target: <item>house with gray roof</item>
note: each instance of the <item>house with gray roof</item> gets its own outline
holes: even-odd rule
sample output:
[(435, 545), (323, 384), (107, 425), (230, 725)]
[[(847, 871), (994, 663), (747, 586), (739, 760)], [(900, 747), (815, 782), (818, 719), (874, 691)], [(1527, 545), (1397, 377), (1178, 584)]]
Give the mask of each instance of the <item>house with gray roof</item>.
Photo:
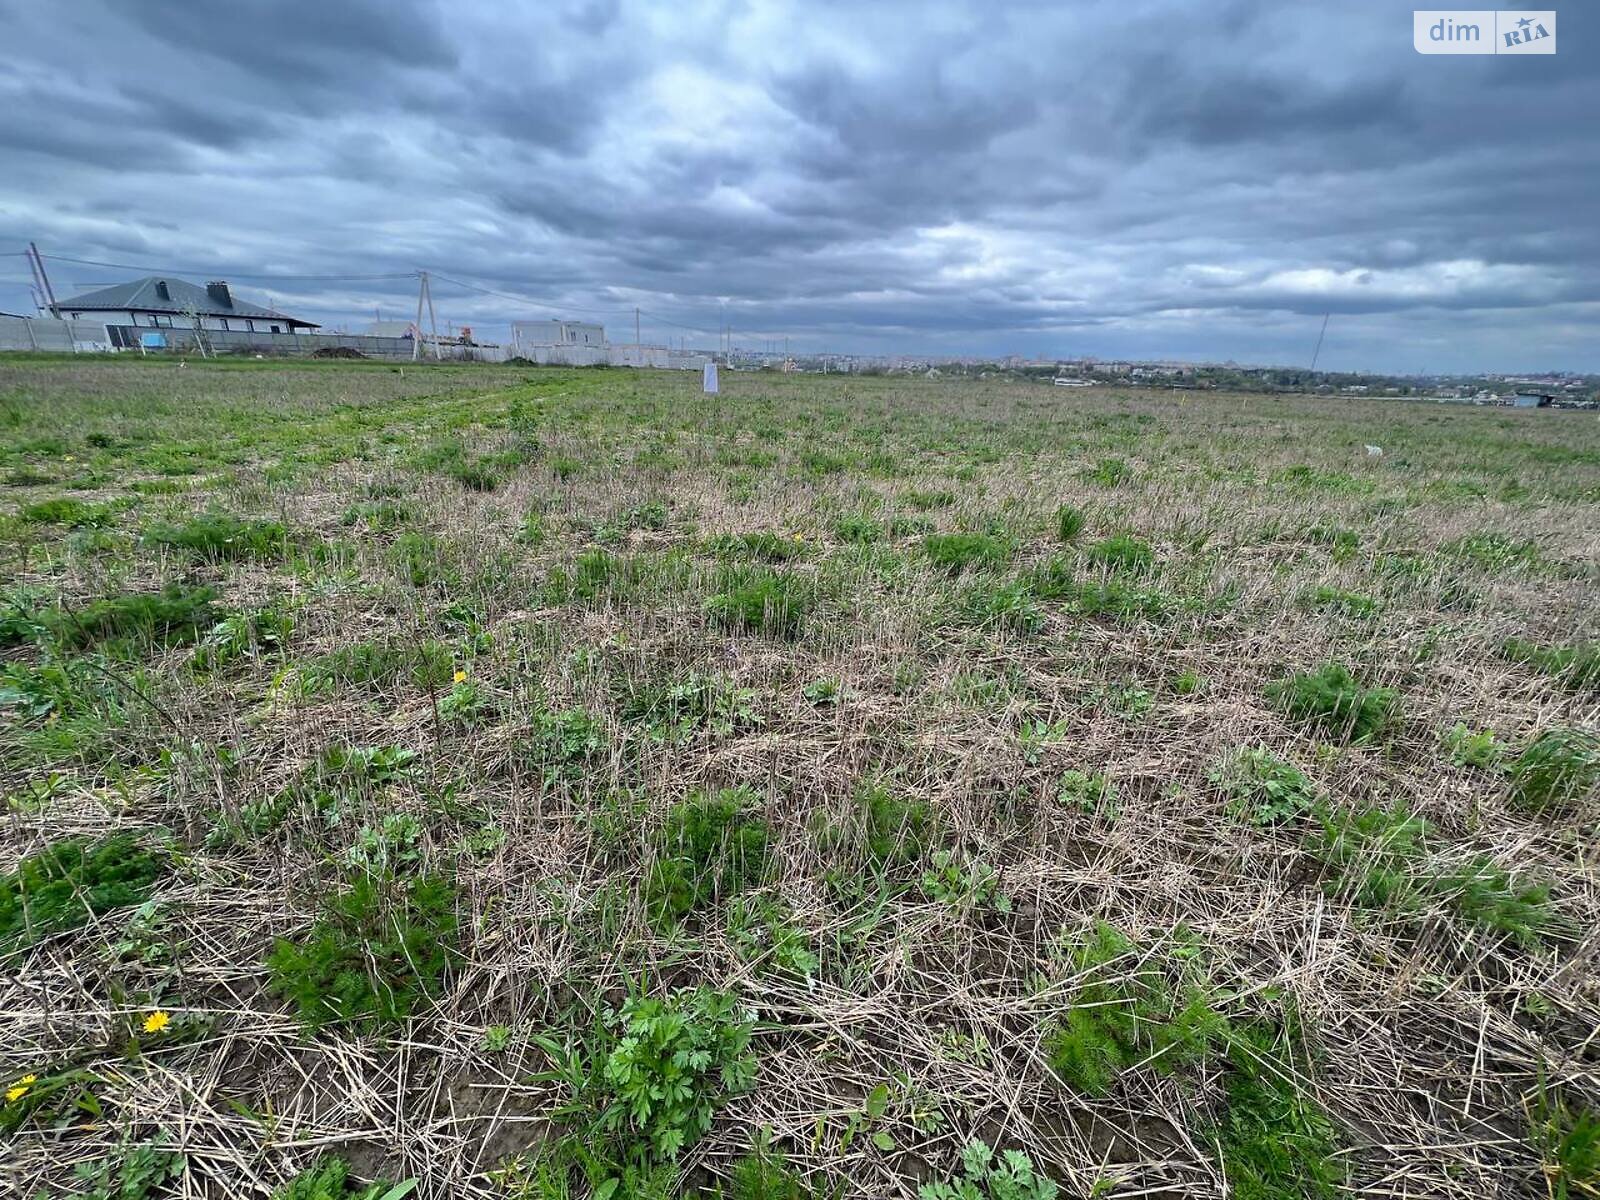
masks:
[(210, 281), (203, 287), (171, 277), (149, 277), (92, 291), (57, 302), (57, 314), (69, 320), (90, 320), (111, 326), (192, 329), (198, 324), (204, 330), (268, 333), (295, 333), (318, 329), (318, 324), (239, 299), (224, 281)]

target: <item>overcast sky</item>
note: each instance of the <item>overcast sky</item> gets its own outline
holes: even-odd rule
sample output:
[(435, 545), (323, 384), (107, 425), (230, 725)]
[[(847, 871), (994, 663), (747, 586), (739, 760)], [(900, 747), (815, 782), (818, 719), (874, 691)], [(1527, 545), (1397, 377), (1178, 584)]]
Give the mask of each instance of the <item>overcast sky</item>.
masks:
[[(642, 307), (645, 340), (714, 344), (723, 319), (747, 346), (788, 336), (797, 350), (1124, 356), (1305, 364), (1331, 311), (1321, 366), (1391, 370), (1600, 369), (1600, 81), (1593, 0), (1560, 9), (1556, 56), (1420, 56), (1412, 49), (1411, 8), (1392, 3), (999, 3), (620, 3), (339, 0), (302, 4), (0, 0), (0, 252), (23, 249), (232, 282), (243, 296), (337, 326), (410, 315), (414, 280), (287, 278), (434, 271), (439, 318), (499, 335), (510, 318), (600, 314), (614, 339), (632, 338), (632, 308)], [(57, 296), (137, 276), (140, 271), (50, 262)], [(0, 256), (0, 311), (31, 312), (23, 259)], [(437, 276), (528, 299), (485, 297)]]

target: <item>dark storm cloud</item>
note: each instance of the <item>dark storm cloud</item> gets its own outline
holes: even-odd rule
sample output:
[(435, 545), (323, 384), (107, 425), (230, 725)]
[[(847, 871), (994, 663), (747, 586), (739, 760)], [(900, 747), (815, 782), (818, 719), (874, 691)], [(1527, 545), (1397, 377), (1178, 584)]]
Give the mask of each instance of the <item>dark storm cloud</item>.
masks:
[(448, 69), (459, 62), (442, 15), (428, 5), (406, 0), (350, 0), (293, 6), (248, 2), (227, 5), (226, 13), (198, 11), (189, 0), (140, 0), (136, 4), (118, 5), (116, 11), (154, 38), (184, 53), (198, 53), (244, 69), (282, 88), (304, 84), (333, 85), (381, 66)]
[[(789, 335), (796, 347), (1301, 359), (1325, 313), (1336, 313), (1323, 359), (1342, 365), (1600, 366), (1590, 329), (1600, 302), (1600, 225), (1585, 216), (1600, 183), (1600, 151), (1586, 121), (1600, 106), (1591, 13), (1562, 9), (1555, 58), (1427, 58), (1412, 52), (1410, 10), (1384, 0), (1319, 8), (1257, 2), (804, 4), (582, 0), (536, 6), (365, 0), (292, 9), (249, 2), (199, 9), (175, 0), (55, 6), (0, 0), (9, 53), (0, 65), (0, 250), (37, 239), (48, 252), (207, 276), (227, 268), (241, 286), (333, 323), (414, 304), (407, 280), (314, 281), (291, 276), (431, 270), (450, 319), (491, 329), (514, 317), (597, 310), (617, 322), (643, 307), (655, 335), (711, 343), (725, 320), (751, 339)], [(111, 281), (128, 273), (60, 263), (57, 291)], [(26, 306), (22, 272), (0, 265), (0, 310)], [(451, 281), (530, 297), (526, 306)]]

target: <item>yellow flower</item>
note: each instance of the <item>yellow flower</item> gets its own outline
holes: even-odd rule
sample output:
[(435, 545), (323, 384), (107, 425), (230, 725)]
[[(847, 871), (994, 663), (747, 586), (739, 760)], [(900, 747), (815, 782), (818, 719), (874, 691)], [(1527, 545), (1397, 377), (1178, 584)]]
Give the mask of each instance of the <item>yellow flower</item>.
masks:
[(37, 1074), (28, 1074), (19, 1079), (17, 1083), (5, 1091), (5, 1098), (7, 1103), (13, 1103), (21, 1099), (29, 1092), (31, 1085), (37, 1081)]
[(467, 673), (463, 670), (456, 670), (453, 676), (453, 682), (458, 684), (467, 681)]
[(150, 1013), (143, 1022), (143, 1031), (148, 1034), (158, 1033), (168, 1026), (171, 1019), (169, 1014), (164, 1011), (157, 1010)]

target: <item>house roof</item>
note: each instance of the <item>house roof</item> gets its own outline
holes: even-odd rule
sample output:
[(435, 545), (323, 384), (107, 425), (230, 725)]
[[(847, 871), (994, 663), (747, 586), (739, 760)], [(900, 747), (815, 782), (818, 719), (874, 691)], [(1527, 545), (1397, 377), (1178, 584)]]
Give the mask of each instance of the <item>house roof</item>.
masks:
[[(317, 324), (242, 300), (230, 293), (230, 304), (222, 304), (204, 287), (170, 277), (152, 276), (91, 291), (57, 302), (57, 310), (91, 311), (102, 310), (126, 310), (187, 315), (192, 311), (200, 316), (263, 318), (314, 328)], [(159, 284), (165, 284), (168, 298), (162, 298), (157, 290)]]

